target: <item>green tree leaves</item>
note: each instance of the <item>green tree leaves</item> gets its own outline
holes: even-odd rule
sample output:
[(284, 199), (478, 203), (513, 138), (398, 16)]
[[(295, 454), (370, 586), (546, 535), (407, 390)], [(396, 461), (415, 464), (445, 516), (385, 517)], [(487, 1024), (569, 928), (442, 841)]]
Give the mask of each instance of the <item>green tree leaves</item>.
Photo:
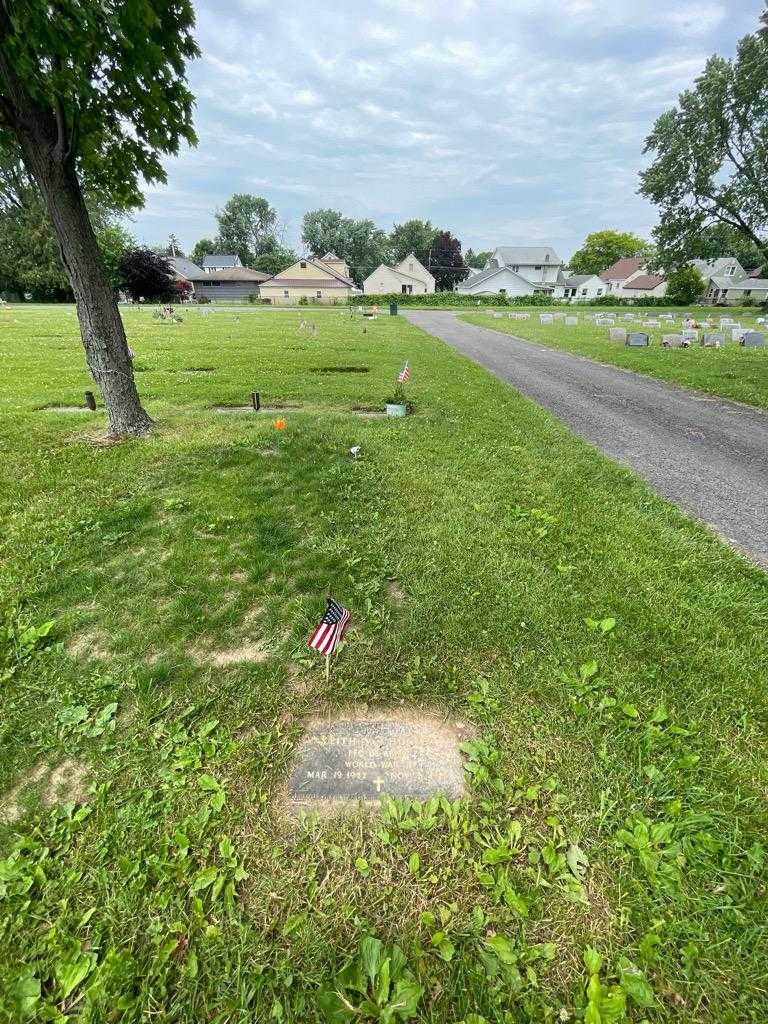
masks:
[(768, 220), (768, 35), (758, 33), (741, 38), (734, 60), (712, 56), (692, 89), (681, 92), (676, 106), (659, 116), (646, 142), (645, 152), (654, 154), (653, 164), (641, 174), (641, 193), (659, 207), (660, 222), (654, 234), (663, 258), (671, 265), (684, 263), (701, 232), (715, 224), (725, 224), (756, 245), (768, 260), (768, 244), (764, 237)]
[(645, 240), (629, 232), (622, 232), (607, 229), (591, 233), (586, 238), (581, 248), (574, 253), (568, 265), (574, 274), (599, 274), (622, 258), (650, 254), (650, 246)]

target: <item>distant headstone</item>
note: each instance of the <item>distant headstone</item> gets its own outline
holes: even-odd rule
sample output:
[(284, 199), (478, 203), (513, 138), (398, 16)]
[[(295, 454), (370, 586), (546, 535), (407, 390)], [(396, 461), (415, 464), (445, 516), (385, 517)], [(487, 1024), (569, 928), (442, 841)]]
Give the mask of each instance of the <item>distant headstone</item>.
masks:
[(764, 336), (761, 332), (753, 331), (745, 331), (743, 337), (741, 344), (745, 347), (749, 348), (754, 347), (764, 347), (765, 340)]
[(406, 798), (424, 800), (439, 793), (456, 800), (464, 793), (464, 774), (460, 744), (471, 738), (471, 729), (462, 723), (447, 722), (435, 716), (420, 714), (407, 715), (394, 713), (373, 716), (345, 716), (316, 720), (310, 723), (299, 746), (295, 764), (288, 783), (288, 799), (295, 808), (312, 806), (316, 809), (345, 803), (376, 802), (385, 794)]
[(627, 335), (625, 343), (627, 346), (634, 347), (647, 347), (649, 344), (649, 337), (647, 334), (639, 332), (632, 332)]
[(553, 323), (553, 319), (554, 319), (552, 314), (540, 314), (540, 324), (549, 324)]
[(726, 341), (724, 332), (721, 331), (717, 332), (708, 332), (703, 334), (702, 341), (702, 345), (706, 347), (720, 347), (724, 346)]
[(627, 332), (625, 328), (621, 327), (610, 327), (608, 333), (609, 340), (620, 341), (625, 342), (627, 337)]
[(662, 347), (670, 348), (687, 347), (683, 335), (679, 334), (663, 334), (661, 341)]
[(565, 316), (565, 325), (569, 326), (573, 326), (578, 324), (578, 317), (574, 316)]
[(731, 329), (731, 334), (732, 340), (743, 344), (743, 338), (746, 332), (740, 327), (736, 327)]
[(681, 335), (684, 341), (686, 341), (689, 345), (695, 343), (698, 339), (698, 331), (694, 329), (690, 328), (685, 328), (681, 331)]

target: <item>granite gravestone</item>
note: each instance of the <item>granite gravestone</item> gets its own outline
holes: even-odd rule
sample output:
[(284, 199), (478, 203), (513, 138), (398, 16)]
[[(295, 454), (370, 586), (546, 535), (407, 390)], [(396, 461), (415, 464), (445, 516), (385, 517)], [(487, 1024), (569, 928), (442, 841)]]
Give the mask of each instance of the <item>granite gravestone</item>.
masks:
[(439, 794), (455, 800), (464, 793), (463, 761), (459, 745), (473, 737), (470, 728), (463, 723), (452, 723), (427, 715), (400, 715), (392, 713), (379, 716), (352, 716), (314, 720), (310, 722), (298, 749), (296, 761), (288, 783), (288, 802), (297, 809), (306, 808), (319, 809), (360, 802), (375, 803), (384, 795), (423, 800)]

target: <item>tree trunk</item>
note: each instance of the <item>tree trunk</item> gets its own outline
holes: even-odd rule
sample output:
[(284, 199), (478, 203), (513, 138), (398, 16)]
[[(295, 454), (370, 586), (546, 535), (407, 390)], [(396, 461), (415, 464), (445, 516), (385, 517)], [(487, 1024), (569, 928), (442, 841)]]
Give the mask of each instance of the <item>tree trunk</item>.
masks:
[(108, 415), (110, 434), (116, 436), (147, 434), (153, 422), (143, 408), (136, 387), (124, 329), (117, 302), (99, 250), (84, 200), (76, 166), (77, 121), (73, 119), (67, 124), (62, 105), (55, 103), (50, 107), (32, 98), (7, 53), (4, 44), (14, 31), (4, 1), (0, 0), (0, 82), (4, 87), (0, 93), (0, 116), (16, 137), (27, 170), (40, 189), (57, 238), (61, 259), (75, 298), (83, 343), (90, 372), (102, 394)]
[(125, 333), (116, 298), (105, 269), (74, 167), (36, 159), (30, 168), (42, 192), (58, 241), (61, 259), (74, 294), (83, 343), (90, 372), (101, 392), (108, 415), (110, 436), (147, 434), (153, 423), (142, 406), (136, 386)]

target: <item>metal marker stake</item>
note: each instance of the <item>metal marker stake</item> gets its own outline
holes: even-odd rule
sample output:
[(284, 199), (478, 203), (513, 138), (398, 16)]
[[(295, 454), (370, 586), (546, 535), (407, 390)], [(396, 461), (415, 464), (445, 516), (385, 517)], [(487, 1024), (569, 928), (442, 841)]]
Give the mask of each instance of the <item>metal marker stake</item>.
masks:
[(252, 405), (255, 411), (259, 411), (260, 407), (260, 393), (255, 391), (251, 393), (251, 399)]

